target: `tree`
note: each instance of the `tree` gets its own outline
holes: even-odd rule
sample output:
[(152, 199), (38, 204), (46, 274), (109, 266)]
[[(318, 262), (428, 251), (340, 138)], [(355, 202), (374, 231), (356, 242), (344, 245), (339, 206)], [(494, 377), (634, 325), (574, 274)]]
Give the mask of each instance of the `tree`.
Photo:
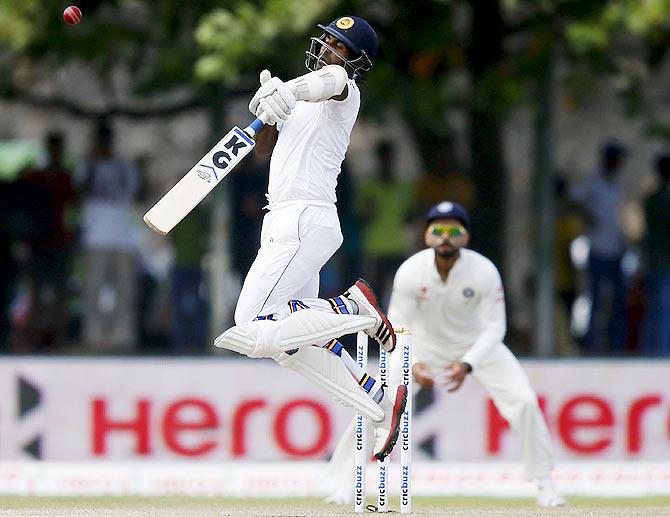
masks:
[[(645, 119), (647, 134), (670, 141), (670, 125), (660, 119), (645, 89), (656, 67), (666, 61), (670, 40), (670, 0), (412, 0), (257, 0), (180, 2), (176, 0), (134, 1), (81, 1), (85, 22), (73, 28), (63, 25), (60, 16), (61, 3), (54, 0), (5, 0), (0, 7), (0, 94), (38, 104), (62, 106), (79, 115), (98, 115), (96, 111), (69, 99), (38, 96), (33, 87), (47, 71), (71, 62), (84, 62), (95, 69), (103, 84), (108, 84), (111, 71), (122, 68), (132, 77), (133, 104), (119, 105), (110, 100), (103, 112), (143, 117), (209, 104), (215, 133), (224, 103), (238, 92), (251, 93), (257, 86), (259, 69), (266, 67), (284, 78), (302, 73), (301, 59), (315, 24), (343, 13), (356, 13), (370, 20), (380, 34), (381, 53), (366, 86), (364, 116), (383, 118), (388, 108), (398, 110), (410, 127), (427, 166), (440, 159), (441, 150), (451, 145), (450, 113), (458, 112), (469, 121), (470, 163), (464, 164), (477, 187), (478, 202), (474, 219), (477, 246), (500, 264), (503, 254), (506, 175), (501, 143), (501, 130), (511, 110), (520, 105), (539, 106), (554, 57), (568, 66), (560, 78), (576, 104), (586, 101), (596, 82), (603, 77), (615, 78), (626, 113)], [(537, 159), (544, 165), (544, 177), (551, 179), (549, 155)]]
[[(476, 223), (485, 239), (478, 244), (497, 260), (502, 258), (501, 214), (504, 210), (505, 182), (504, 163), (500, 141), (500, 130), (510, 110), (521, 103), (535, 103), (538, 72), (544, 71), (548, 53), (555, 52), (571, 65), (565, 80), (577, 103), (592, 88), (595, 80), (603, 74), (617, 75), (626, 86), (622, 90), (622, 99), (634, 114), (645, 108), (641, 89), (641, 76), (650, 64), (661, 62), (667, 47), (669, 9), (667, 0), (644, 2), (585, 0), (558, 0), (539, 2), (532, 0), (418, 0), (411, 2), (388, 0), (374, 2), (332, 1), (320, 8), (308, 2), (274, 0), (263, 4), (247, 1), (230, 10), (222, 8), (203, 19), (198, 38), (206, 53), (197, 66), (201, 77), (208, 80), (236, 80), (265, 64), (288, 74), (286, 62), (295, 63), (305, 46), (300, 36), (318, 19), (331, 19), (339, 13), (354, 12), (369, 19), (378, 31), (381, 43), (380, 55), (366, 87), (365, 114), (381, 117), (387, 107), (396, 107), (412, 128), (425, 162), (430, 165), (437, 159), (440, 149), (451, 144), (451, 132), (447, 116), (454, 110), (465, 111), (470, 121), (470, 172), (477, 185), (479, 199)], [(633, 63), (629, 50), (631, 40), (648, 48), (648, 64)], [(261, 37), (243, 45), (244, 34), (258, 32)], [(655, 122), (649, 109), (650, 122)]]
[[(79, 4), (83, 12), (83, 21), (77, 26), (66, 25), (61, 18), (62, 2), (51, 0), (4, 0), (0, 6), (0, 95), (37, 106), (65, 109), (78, 116), (94, 117), (119, 114), (132, 117), (163, 116), (205, 105), (212, 94), (212, 87), (194, 80), (193, 64), (201, 54), (194, 37), (195, 29), (202, 16), (221, 3), (209, 0), (190, 2), (170, 0), (132, 2), (121, 0), (100, 1), (82, 0)], [(104, 108), (92, 108), (89, 99), (77, 99), (57, 93), (44, 93), (44, 78), (52, 78), (55, 71), (75, 64), (86, 68), (97, 77), (104, 97)], [(130, 79), (130, 101), (121, 101), (113, 75), (120, 71), (125, 72)]]

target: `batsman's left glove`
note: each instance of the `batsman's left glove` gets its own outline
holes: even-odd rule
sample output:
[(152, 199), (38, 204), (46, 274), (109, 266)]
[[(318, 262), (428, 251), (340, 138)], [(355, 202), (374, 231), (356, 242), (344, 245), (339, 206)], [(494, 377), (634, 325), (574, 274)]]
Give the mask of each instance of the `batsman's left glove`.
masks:
[(268, 124), (273, 124), (280, 120), (286, 120), (295, 106), (296, 102), (295, 96), (287, 84), (277, 77), (271, 77), (269, 70), (263, 70), (260, 75), (261, 86), (249, 103), (249, 110), (257, 117), (263, 112), (267, 113), (269, 120)]

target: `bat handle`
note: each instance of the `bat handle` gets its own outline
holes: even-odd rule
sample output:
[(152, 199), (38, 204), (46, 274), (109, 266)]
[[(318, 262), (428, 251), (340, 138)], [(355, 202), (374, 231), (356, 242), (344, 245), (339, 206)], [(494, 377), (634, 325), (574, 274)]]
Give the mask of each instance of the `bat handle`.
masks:
[(263, 124), (267, 124), (269, 120), (269, 116), (266, 112), (262, 112), (257, 120), (260, 120)]
[(260, 116), (251, 123), (245, 130), (250, 133), (252, 137), (256, 135), (262, 128), (267, 122), (267, 114), (263, 112)]

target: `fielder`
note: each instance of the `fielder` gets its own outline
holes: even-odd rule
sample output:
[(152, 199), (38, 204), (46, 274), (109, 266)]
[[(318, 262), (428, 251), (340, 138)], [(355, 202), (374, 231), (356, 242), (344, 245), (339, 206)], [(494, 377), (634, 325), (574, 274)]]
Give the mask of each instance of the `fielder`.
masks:
[(263, 221), (260, 249), (245, 279), (235, 312), (236, 325), (215, 339), (215, 346), (232, 350), (253, 358), (270, 358), (302, 375), (371, 420), (375, 429), (374, 454), (381, 460), (390, 453), (397, 439), (400, 419), (407, 399), (407, 388), (400, 383), (393, 398), (387, 389), (360, 368), (336, 339), (342, 335), (364, 330), (389, 352), (395, 348), (396, 338), (391, 324), (379, 307), (374, 293), (362, 279), (341, 295), (327, 300), (318, 299), (319, 271), (343, 242), (337, 210), (335, 191), (338, 177), (360, 106), (359, 84), (371, 68), (378, 47), (376, 33), (365, 20), (352, 16), (339, 17), (328, 26), (318, 25), (325, 32), (318, 38), (312, 38), (305, 65), (314, 73), (303, 76), (290, 87), (265, 69), (260, 75), (261, 85), (248, 107), (257, 118), (264, 114), (269, 123), (256, 135), (256, 153), (271, 154), (268, 193), (268, 212)]
[[(457, 203), (445, 201), (431, 208), (427, 215), (425, 241), (428, 248), (413, 255), (402, 264), (396, 274), (388, 314), (396, 324), (409, 327), (413, 334), (413, 378), (420, 388), (444, 387), (451, 392), (458, 390), (468, 375), (472, 374), (481, 382), (514, 432), (520, 437), (527, 478), (537, 482), (537, 505), (545, 507), (561, 506), (567, 503), (556, 491), (550, 476), (553, 464), (549, 434), (534, 392), (520, 364), (503, 342), (506, 329), (504, 293), (500, 275), (493, 263), (479, 253), (465, 248), (469, 241), (469, 217), (465, 209)], [(327, 499), (332, 502), (349, 503), (353, 494), (352, 482), (353, 462), (353, 436), (345, 436), (334, 454), (331, 464), (331, 473), (339, 488)], [(391, 382), (399, 380), (401, 373), (401, 358), (391, 356), (389, 372)]]

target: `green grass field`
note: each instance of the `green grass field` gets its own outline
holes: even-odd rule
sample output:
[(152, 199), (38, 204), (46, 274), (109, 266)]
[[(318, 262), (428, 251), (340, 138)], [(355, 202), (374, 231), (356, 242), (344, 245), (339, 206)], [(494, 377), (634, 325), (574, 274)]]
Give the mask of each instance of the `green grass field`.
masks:
[[(168, 497), (160, 498), (118, 497), (0, 497), (0, 515), (89, 516), (95, 515), (114, 516), (241, 516), (278, 516), (297, 517), (354, 515), (353, 507), (327, 505), (315, 498), (295, 499), (235, 499)], [(429, 498), (415, 497), (413, 501), (413, 515), (432, 516), (495, 516), (499, 517), (516, 516), (546, 516), (628, 517), (632, 516), (649, 517), (670, 516), (670, 497), (657, 497), (629, 499), (601, 498), (569, 498), (570, 507), (549, 509), (537, 508), (531, 499), (516, 499), (457, 497)], [(398, 498), (391, 498), (391, 510), (398, 510)]]

